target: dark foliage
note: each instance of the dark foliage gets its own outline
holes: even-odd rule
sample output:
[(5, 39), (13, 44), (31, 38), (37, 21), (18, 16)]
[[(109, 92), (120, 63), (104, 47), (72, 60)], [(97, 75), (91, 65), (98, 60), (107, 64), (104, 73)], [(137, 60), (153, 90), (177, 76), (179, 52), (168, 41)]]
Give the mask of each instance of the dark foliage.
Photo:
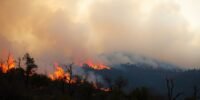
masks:
[[(67, 72), (71, 73), (70, 74), (70, 80), (72, 77), (76, 77), (77, 81), (76, 83), (70, 84), (65, 82), (64, 79), (51, 80), (48, 76), (41, 74), (36, 73), (35, 70), (37, 67), (33, 58), (28, 54), (27, 54), (22, 58), (25, 62), (26, 67), (24, 70), (21, 66), (21, 59), (18, 60), (18, 67), (8, 71), (7, 73), (2, 73), (0, 70), (0, 100), (173, 100), (180, 100), (176, 97), (179, 93), (175, 91), (173, 91), (176, 86), (174, 85), (174, 81), (168, 79), (166, 80), (167, 84), (167, 89), (162, 91), (167, 91), (168, 89), (168, 94), (163, 95), (158, 93), (151, 89), (146, 87), (139, 87), (134, 89), (129, 92), (125, 92), (124, 89), (128, 86), (126, 85), (130, 84), (128, 79), (124, 79), (123, 77), (119, 77), (114, 80), (113, 80), (108, 77), (104, 77), (105, 81), (107, 82), (108, 86), (111, 90), (112, 91), (105, 91), (95, 88), (92, 83), (89, 83), (86, 79), (82, 79), (80, 76), (74, 75), (72, 73), (72, 64), (68, 66), (67, 67)], [(193, 90), (194, 92), (189, 96), (184, 96), (184, 98), (179, 99), (192, 100), (198, 100), (199, 98), (199, 90), (198, 86), (194, 85)]]

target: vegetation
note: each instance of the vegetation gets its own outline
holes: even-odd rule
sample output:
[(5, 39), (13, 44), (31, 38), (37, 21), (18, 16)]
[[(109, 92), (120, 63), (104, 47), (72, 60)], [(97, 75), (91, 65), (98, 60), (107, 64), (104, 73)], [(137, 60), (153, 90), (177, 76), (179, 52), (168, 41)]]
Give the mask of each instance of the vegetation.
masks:
[[(166, 95), (162, 95), (153, 91), (153, 90), (146, 87), (143, 87), (137, 88), (128, 93), (124, 91), (124, 89), (128, 84), (128, 80), (123, 79), (123, 77), (120, 77), (115, 80), (112, 80), (107, 77), (104, 77), (108, 84), (109, 90), (110, 91), (108, 91), (95, 87), (93, 83), (89, 82), (85, 79), (80, 76), (76, 75), (73, 74), (72, 69), (73, 64), (66, 66), (66, 72), (69, 73), (69, 79), (67, 82), (65, 81), (67, 77), (61, 77), (54, 80), (45, 75), (36, 73), (36, 70), (38, 66), (35, 64), (34, 58), (32, 58), (29, 54), (25, 54), (22, 61), (20, 57), (17, 62), (16, 61), (18, 67), (8, 70), (6, 73), (2, 71), (2, 68), (0, 71), (0, 100), (185, 100), (198, 100), (199, 98), (199, 90), (197, 86), (192, 87), (194, 91), (193, 95), (185, 97), (186, 98), (178, 98), (183, 95), (185, 95), (180, 92), (181, 93), (174, 93), (174, 87), (175, 89), (174, 81), (171, 79), (166, 79), (166, 91), (167, 91)], [(25, 69), (22, 68), (22, 63), (24, 62), (25, 64)], [(99, 87), (100, 87), (100, 83), (95, 83)], [(74, 77), (76, 80), (76, 82), (73, 82)]]

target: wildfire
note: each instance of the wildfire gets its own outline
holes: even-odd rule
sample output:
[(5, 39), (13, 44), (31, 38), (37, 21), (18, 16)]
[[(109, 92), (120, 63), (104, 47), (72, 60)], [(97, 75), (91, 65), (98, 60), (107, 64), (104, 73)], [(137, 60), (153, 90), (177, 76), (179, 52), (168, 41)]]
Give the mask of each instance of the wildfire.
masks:
[[(73, 77), (72, 72), (71, 73), (72, 69), (71, 71), (70, 68), (65, 71), (63, 68), (56, 63), (54, 64), (55, 70), (52, 74), (49, 74), (49, 78), (52, 80), (64, 80), (66, 83), (71, 84), (76, 84), (78, 82), (78, 78), (77, 77)], [(76, 65), (83, 66), (83, 64), (87, 64), (88, 66), (89, 67), (95, 70), (98, 70), (111, 69), (111, 68), (100, 63), (94, 63), (90, 60), (87, 61), (83, 63), (75, 63)], [(111, 89), (110, 88), (106, 88), (100, 87), (97, 85), (99, 83), (94, 82), (92, 83), (91, 83), (95, 89), (107, 92), (111, 91)], [(80, 81), (83, 82), (83, 80)]]
[(110, 88), (106, 88), (102, 87), (100, 89), (97, 84), (97, 83), (94, 82), (92, 83), (94, 88), (102, 91), (107, 92), (111, 91), (111, 89)]
[(102, 70), (107, 69), (111, 69), (111, 68), (101, 63), (95, 63), (91, 60), (87, 60), (84, 64), (86, 64), (91, 68), (95, 70)]
[(62, 66), (61, 68), (57, 63), (54, 64), (55, 70), (55, 72), (54, 73), (49, 75), (49, 76), (52, 80), (61, 79), (65, 77), (65, 74), (63, 68), (62, 70)]
[(66, 82), (71, 84), (76, 83), (76, 80), (78, 79), (74, 78), (72, 80), (71, 76), (72, 77), (69, 72), (65, 72), (63, 68), (56, 63), (54, 65), (55, 69), (54, 73), (49, 75), (49, 78), (52, 80), (57, 80), (62, 79)]
[(15, 62), (14, 57), (10, 54), (9, 53), (7, 60), (5, 61), (1, 61), (0, 64), (0, 68), (4, 74), (5, 73), (6, 73), (10, 70), (14, 68), (15, 68)]

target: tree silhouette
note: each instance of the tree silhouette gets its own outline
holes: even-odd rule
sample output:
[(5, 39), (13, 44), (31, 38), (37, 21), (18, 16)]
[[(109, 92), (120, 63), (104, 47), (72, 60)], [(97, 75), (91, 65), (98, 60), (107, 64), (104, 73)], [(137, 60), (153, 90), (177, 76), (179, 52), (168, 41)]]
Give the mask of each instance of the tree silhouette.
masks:
[(193, 95), (192, 100), (198, 100), (198, 94), (199, 90), (197, 86), (195, 85), (194, 84), (193, 91)]
[[(73, 76), (73, 72), (72, 69), (73, 63), (72, 63), (68, 65), (66, 65), (66, 73), (70, 74), (69, 75), (69, 79), (67, 80), (68, 82), (68, 87), (69, 93), (72, 97), (73, 93), (73, 90), (71, 85)], [(64, 84), (65, 86), (65, 83)]]
[(19, 56), (17, 63), (18, 68), (22, 68), (21, 63), (22, 60)]
[(36, 73), (36, 70), (38, 66), (35, 64), (35, 62), (34, 58), (31, 57), (29, 53), (26, 53), (23, 58), (23, 59), (25, 62), (26, 68), (25, 72), (26, 78), (26, 86), (28, 86), (29, 82), (29, 77)]
[(173, 97), (174, 92), (173, 94), (174, 90), (174, 80), (172, 79), (166, 79), (167, 90), (168, 94), (167, 92), (168, 96), (168, 100), (177, 100), (177, 98), (181, 96), (182, 94), (183, 96), (183, 92), (178, 93), (174, 96)]
[(115, 80), (115, 88), (116, 88), (121, 91), (127, 84), (128, 83), (127, 80), (126, 80), (121, 76), (119, 77)]
[(73, 63), (72, 64), (66, 65), (66, 71), (69, 75), (69, 80), (68, 80), (70, 84), (71, 82), (73, 77), (73, 73), (72, 69)]
[(104, 79), (107, 84), (109, 89), (112, 90), (113, 86), (112, 88), (112, 81), (109, 77), (105, 76)]
[(10, 64), (9, 60), (11, 59), (11, 56), (9, 52), (7, 59), (7, 66), (9, 71), (11, 65)]

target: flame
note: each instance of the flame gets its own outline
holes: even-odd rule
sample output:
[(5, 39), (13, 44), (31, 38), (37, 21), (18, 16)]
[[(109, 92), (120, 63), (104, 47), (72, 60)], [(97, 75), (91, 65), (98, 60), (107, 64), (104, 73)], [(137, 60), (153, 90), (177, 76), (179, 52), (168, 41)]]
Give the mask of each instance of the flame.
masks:
[(49, 75), (49, 76), (52, 80), (61, 79), (65, 77), (65, 74), (63, 68), (62, 70), (62, 66), (61, 68), (57, 63), (54, 64), (55, 70), (55, 72), (54, 73)]
[(14, 57), (10, 54), (9, 53), (7, 60), (8, 61), (2, 61), (0, 65), (0, 69), (1, 69), (3, 73), (6, 73), (10, 70), (14, 68), (15, 68), (15, 62)]
[[(55, 70), (52, 74), (49, 74), (49, 78), (52, 80), (60, 80), (60, 79), (65, 81), (66, 83), (71, 84), (76, 84), (78, 82), (78, 78), (76, 77), (72, 77), (70, 74), (70, 72), (66, 72), (63, 68), (56, 63), (54, 64)], [(83, 64), (87, 64), (88, 66), (89, 67), (95, 70), (98, 70), (111, 69), (111, 68), (107, 66), (100, 63), (93, 63), (93, 61), (91, 60), (86, 60), (88, 61), (81, 63), (83, 62), (79, 63), (75, 63), (76, 65), (83, 66)], [(108, 92), (112, 90), (109, 88), (99, 87), (98, 84), (99, 83), (93, 82), (91, 83), (94, 88), (101, 91)], [(81, 82), (82, 84), (84, 81), (84, 79), (82, 79)]]
[(103, 87), (99, 88), (96, 82), (93, 82), (92, 84), (95, 89), (100, 90), (106, 92), (110, 92), (112, 90), (109, 88), (105, 88)]
[(107, 69), (111, 69), (111, 68), (101, 63), (95, 63), (91, 60), (88, 60), (84, 63), (86, 64), (91, 68), (95, 70), (102, 70)]
[(72, 80), (70, 73), (69, 72), (65, 72), (63, 68), (56, 63), (54, 65), (55, 69), (54, 73), (49, 75), (49, 77), (51, 80), (55, 80), (64, 79), (65, 82), (68, 83), (73, 84), (77, 82), (77, 78), (73, 78)]

